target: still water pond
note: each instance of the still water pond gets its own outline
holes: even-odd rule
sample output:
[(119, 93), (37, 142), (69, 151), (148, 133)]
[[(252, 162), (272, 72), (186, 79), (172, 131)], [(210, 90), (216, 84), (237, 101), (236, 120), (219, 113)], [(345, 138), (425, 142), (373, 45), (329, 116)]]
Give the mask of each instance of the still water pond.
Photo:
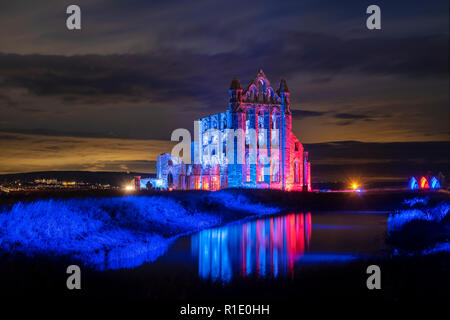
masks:
[(186, 271), (193, 270), (200, 278), (226, 282), (230, 281), (234, 277), (246, 277), (252, 275), (259, 277), (293, 277), (297, 265), (305, 264), (343, 263), (356, 259), (382, 254), (387, 247), (385, 243), (387, 226), (386, 222), (388, 213), (382, 212), (332, 212), (316, 213), (305, 212), (266, 217), (250, 221), (240, 222), (217, 228), (207, 229), (195, 234), (178, 239), (163, 256), (155, 262), (160, 265), (183, 265)]

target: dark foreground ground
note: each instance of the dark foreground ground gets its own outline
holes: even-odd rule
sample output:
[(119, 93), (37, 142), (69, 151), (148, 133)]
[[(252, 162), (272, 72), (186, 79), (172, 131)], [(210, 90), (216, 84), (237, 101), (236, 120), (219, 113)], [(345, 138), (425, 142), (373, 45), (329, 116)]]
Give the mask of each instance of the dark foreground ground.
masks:
[[(436, 304), (448, 298), (450, 285), (449, 268), (450, 256), (447, 252), (424, 256), (418, 254), (404, 255), (390, 255), (378, 260), (361, 260), (342, 265), (304, 266), (297, 266), (294, 279), (269, 279), (247, 278), (225, 284), (201, 280), (186, 273), (175, 272), (168, 268), (162, 272), (146, 265), (130, 270), (125, 269), (101, 272), (86, 267), (82, 268), (82, 290), (69, 291), (66, 287), (67, 274), (65, 272), (67, 265), (77, 263), (72, 260), (61, 258), (38, 257), (32, 258), (21, 255), (11, 255), (7, 253), (0, 256), (0, 272), (1, 294), (4, 298), (25, 300), (68, 301), (118, 301), (135, 300), (152, 301), (149, 305), (155, 308), (166, 308), (169, 320), (178, 315), (178, 306), (189, 303), (196, 304), (250, 303), (254, 304), (269, 303), (283, 311), (297, 308), (310, 302), (319, 302), (325, 306), (329, 303), (339, 303), (388, 304), (410, 304), (417, 301)], [(326, 210), (340, 211), (347, 210), (379, 210), (390, 211), (398, 208), (404, 199), (420, 195), (407, 192), (385, 193), (312, 193), (308, 194), (293, 192), (288, 193), (273, 191), (243, 191), (237, 190), (233, 192), (243, 192), (255, 201), (266, 203), (275, 203), (287, 211)], [(29, 195), (11, 194), (1, 200), (3, 205), (9, 205), (18, 201), (30, 201), (38, 198), (59, 197), (113, 196), (119, 193), (74, 193), (67, 192), (55, 194), (37, 194)], [(382, 273), (382, 290), (368, 290), (366, 284), (366, 267), (372, 264), (380, 266)], [(201, 197), (203, 192), (172, 192), (164, 194), (182, 201), (187, 197)], [(446, 192), (427, 194), (436, 203), (450, 198)], [(156, 272), (161, 276), (155, 277)]]
[[(180, 310), (184, 305), (212, 306), (223, 310), (225, 304), (232, 304), (270, 305), (270, 316), (226, 316), (218, 313), (211, 319), (298, 319), (299, 312), (323, 317), (328, 316), (345, 315), (347, 319), (350, 314), (364, 320), (367, 314), (383, 317), (395, 315), (401, 316), (412, 315), (416, 312), (416, 308), (427, 311), (428, 315), (445, 310), (448, 302), (450, 284), (448, 271), (450, 258), (449, 253), (428, 256), (398, 257), (391, 259), (364, 261), (358, 261), (342, 265), (332, 265), (295, 270), (295, 279), (265, 279), (249, 278), (228, 284), (214, 283), (184, 274), (169, 268), (158, 277), (151, 274), (152, 270), (144, 266), (131, 270), (118, 270), (99, 273), (86, 268), (82, 268), (82, 289), (70, 291), (65, 288), (66, 277), (65, 268), (74, 261), (51, 261), (47, 259), (2, 258), (0, 265), (2, 295), (1, 299), (5, 306), (9, 302), (16, 304), (48, 305), (52, 310), (56, 305), (80, 311), (87, 307), (103, 315), (122, 310), (128, 316), (133, 313), (146, 314), (148, 319), (207, 319), (206, 316), (181, 317)], [(380, 265), (382, 286), (381, 290), (368, 290), (366, 286), (366, 267), (372, 264)]]

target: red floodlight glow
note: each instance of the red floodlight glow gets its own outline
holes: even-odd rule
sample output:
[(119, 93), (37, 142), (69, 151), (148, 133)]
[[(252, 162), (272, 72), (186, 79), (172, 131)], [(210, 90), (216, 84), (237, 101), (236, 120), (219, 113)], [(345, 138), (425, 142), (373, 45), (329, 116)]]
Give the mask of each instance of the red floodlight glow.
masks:
[(425, 178), (427, 177), (422, 176), (420, 179), (419, 187), (422, 189), (429, 189), (429, 184), (427, 179)]

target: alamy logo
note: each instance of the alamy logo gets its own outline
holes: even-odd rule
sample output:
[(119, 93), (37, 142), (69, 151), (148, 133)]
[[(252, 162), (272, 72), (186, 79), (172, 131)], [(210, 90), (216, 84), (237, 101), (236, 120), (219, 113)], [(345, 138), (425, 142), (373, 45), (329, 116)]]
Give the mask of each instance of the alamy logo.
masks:
[(66, 273), (71, 275), (67, 278), (66, 285), (69, 290), (77, 289), (81, 289), (81, 271), (79, 266), (75, 265), (71, 265), (67, 267)]
[(379, 6), (375, 5), (371, 5), (367, 8), (366, 13), (368, 14), (372, 14), (367, 18), (366, 23), (366, 25), (369, 30), (373, 30), (377, 29), (377, 30), (381, 29), (381, 10)]
[(369, 265), (366, 271), (367, 274), (371, 274), (368, 278), (366, 282), (367, 288), (370, 290), (377, 289), (381, 289), (381, 271), (379, 266), (375, 265)]
[(81, 30), (81, 10), (79, 6), (77, 5), (71, 5), (67, 7), (66, 12), (66, 13), (71, 15), (66, 19), (66, 25), (69, 30)]

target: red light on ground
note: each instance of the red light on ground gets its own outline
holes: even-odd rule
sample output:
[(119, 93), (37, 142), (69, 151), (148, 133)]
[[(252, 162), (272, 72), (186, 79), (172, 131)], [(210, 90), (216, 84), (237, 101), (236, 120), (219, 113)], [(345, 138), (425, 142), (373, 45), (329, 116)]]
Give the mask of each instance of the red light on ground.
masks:
[(429, 185), (428, 181), (425, 177), (421, 177), (420, 181), (419, 186), (421, 189), (429, 189)]

